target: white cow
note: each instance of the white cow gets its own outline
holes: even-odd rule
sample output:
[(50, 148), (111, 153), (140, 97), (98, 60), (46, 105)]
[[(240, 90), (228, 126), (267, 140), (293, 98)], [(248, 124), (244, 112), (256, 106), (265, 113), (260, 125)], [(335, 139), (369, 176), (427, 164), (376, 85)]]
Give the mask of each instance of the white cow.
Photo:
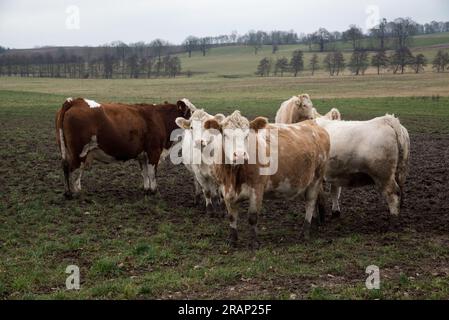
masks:
[[(194, 161), (194, 149), (197, 148), (200, 152), (206, 146), (206, 142), (201, 135), (198, 138), (192, 131), (184, 134), (182, 142), (182, 152), (183, 162), (186, 167), (192, 174), (194, 178), (195, 188), (195, 203), (197, 203), (201, 193), (204, 195), (206, 206), (206, 211), (212, 214), (215, 210), (214, 205), (221, 202), (221, 198), (218, 191), (218, 186), (212, 173), (212, 166), (207, 164), (202, 161)], [(196, 109), (189, 120), (182, 118), (176, 118), (176, 124), (183, 129), (194, 129), (195, 121), (198, 125), (195, 129), (201, 131), (200, 134), (204, 131), (204, 123), (209, 120), (213, 119), (220, 122), (226, 117), (224, 115), (220, 114), (213, 116), (201, 109)]]
[(314, 119), (313, 104), (308, 94), (303, 94), (296, 96), (294, 96), (288, 100), (283, 102), (277, 112), (275, 119), (275, 123), (281, 123), (290, 124), (295, 123), (306, 120)]
[(325, 175), (325, 180), (331, 184), (332, 208), (333, 216), (340, 216), (339, 198), (341, 187), (357, 187), (372, 184), (376, 186), (386, 199), (391, 215), (399, 214), (405, 180), (408, 166), (410, 143), (408, 132), (394, 116), (387, 115), (367, 121), (334, 121), (324, 118), (319, 118), (315, 121), (329, 133), (331, 145), (330, 158)]

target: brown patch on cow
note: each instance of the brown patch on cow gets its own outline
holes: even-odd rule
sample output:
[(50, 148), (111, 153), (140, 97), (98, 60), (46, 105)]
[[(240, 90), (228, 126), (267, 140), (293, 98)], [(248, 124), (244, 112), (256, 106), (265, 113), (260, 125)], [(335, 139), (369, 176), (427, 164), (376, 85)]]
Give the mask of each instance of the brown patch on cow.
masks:
[(250, 122), (250, 129), (258, 131), (256, 130), (259, 130), (265, 128), (268, 124), (268, 119), (264, 117), (257, 117), (257, 118)]
[(220, 130), (220, 125), (217, 120), (213, 119), (209, 119), (211, 120), (207, 120), (204, 124), (204, 128), (207, 130), (213, 129), (218, 130)]

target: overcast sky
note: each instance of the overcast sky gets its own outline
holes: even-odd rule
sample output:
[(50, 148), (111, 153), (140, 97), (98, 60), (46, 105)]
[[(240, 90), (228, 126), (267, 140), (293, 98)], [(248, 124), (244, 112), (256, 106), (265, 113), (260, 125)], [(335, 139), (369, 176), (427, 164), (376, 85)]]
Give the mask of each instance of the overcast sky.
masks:
[(437, 20), (449, 21), (449, 0), (410, 0), (406, 1), (386, 0), (346, 0), (340, 1), (310, 0), (306, 1), (290, 0), (131, 0), (124, 1), (112, 0), (38, 0), (0, 0), (0, 45), (13, 48), (27, 48), (46, 45), (98, 45), (117, 40), (121, 40), (127, 43), (141, 41), (148, 42), (156, 38), (161, 38), (178, 44), (189, 35), (202, 36), (228, 34), (235, 30), (241, 34), (253, 29), (267, 30), (295, 30), (298, 34), (312, 32), (322, 26), (332, 31), (337, 30), (342, 31), (350, 24), (356, 24), (365, 29), (379, 16), (389, 19), (408, 16), (421, 23)]

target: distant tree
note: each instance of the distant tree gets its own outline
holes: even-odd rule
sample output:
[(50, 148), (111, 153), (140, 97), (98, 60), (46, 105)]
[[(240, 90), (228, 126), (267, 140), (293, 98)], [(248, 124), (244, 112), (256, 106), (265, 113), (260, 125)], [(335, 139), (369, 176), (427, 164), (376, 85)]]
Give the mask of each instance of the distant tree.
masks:
[(129, 77), (132, 78), (138, 78), (139, 74), (139, 70), (138, 61), (137, 55), (131, 55), (127, 60), (127, 64), (129, 72)]
[(379, 76), (381, 69), (384, 69), (388, 67), (389, 61), (388, 56), (387, 58), (386, 52), (385, 50), (381, 50), (372, 56), (371, 63), (371, 65), (377, 68), (377, 72)]
[(279, 71), (281, 73), (281, 77), (283, 76), (284, 72), (288, 71), (289, 63), (287, 59), (288, 58), (282, 57), (282, 58), (278, 58), (275, 65), (275, 74), (276, 76)]
[(388, 36), (388, 21), (384, 18), (383, 18), (378, 25), (370, 30), (371, 35), (375, 38), (379, 40), (379, 49), (384, 51), (385, 47), (385, 43)]
[(312, 71), (312, 76), (314, 75), (315, 71), (319, 69), (319, 63), (318, 56), (315, 52), (312, 57), (310, 61), (310, 67)]
[(447, 67), (449, 64), (449, 53), (442, 50), (439, 50), (436, 56), (432, 62), (433, 68), (434, 69), (438, 72), (444, 72)]
[(170, 58), (168, 62), (169, 66), (168, 68), (169, 70), (169, 76), (175, 78), (181, 71), (181, 61), (179, 57), (175, 56), (171, 58)]
[(211, 45), (211, 38), (209, 37), (204, 37), (199, 39), (199, 47), (201, 51), (203, 56), (206, 56), (207, 51), (210, 49)]
[(411, 67), (414, 71), (416, 73), (420, 73), (418, 72), (424, 71), (424, 67), (427, 66), (427, 60), (425, 56), (424, 55), (420, 53), (421, 54), (417, 54), (411, 61)]
[(326, 44), (330, 41), (331, 36), (329, 32), (329, 31), (324, 28), (320, 28), (319, 30), (314, 33), (312, 38), (314, 43), (318, 44), (320, 52), (324, 52)]
[(324, 61), (325, 67), (331, 76), (338, 75), (345, 67), (345, 60), (343, 55), (341, 51), (333, 51), (335, 52), (328, 53), (325, 58)]
[(368, 55), (367, 51), (361, 50), (354, 50), (351, 56), (350, 62), (348, 63), (348, 67), (353, 74), (357, 75), (364, 74), (369, 65), (368, 59)]
[(291, 61), (290, 62), (290, 66), (293, 73), (296, 78), (298, 74), (298, 73), (304, 70), (303, 52), (300, 50), (295, 50), (292, 55)]
[(185, 49), (188, 54), (189, 58), (191, 57), (193, 51), (197, 48), (199, 43), (199, 39), (197, 37), (193, 36), (188, 36), (183, 43), (183, 45)]
[(113, 72), (114, 60), (111, 54), (105, 54), (102, 59), (103, 69), (103, 77), (106, 79), (111, 79), (113, 76)]
[(248, 44), (254, 48), (254, 54), (257, 55), (259, 50), (262, 48), (263, 42), (264, 37), (266, 37), (266, 34), (264, 32), (260, 31), (254, 32), (256, 31), (250, 31), (248, 34)]
[(268, 77), (271, 71), (272, 64), (270, 60), (268, 58), (265, 58), (261, 59), (257, 68), (256, 74), (262, 77), (266, 76), (267, 77)]
[(389, 59), (390, 61), (390, 65), (392, 69), (394, 74), (395, 74), (400, 71), (402, 75), (404, 72), (406, 67), (411, 65), (414, 61), (414, 58), (409, 48), (405, 47), (403, 48), (399, 48), (391, 55)]
[(349, 29), (344, 32), (343, 33), (343, 40), (348, 41), (350, 41), (354, 50), (360, 47), (360, 41), (363, 37), (363, 33), (361, 29), (355, 25), (350, 25)]
[(169, 44), (165, 41), (161, 39), (155, 39), (150, 43), (150, 47), (151, 47), (153, 51), (153, 55), (157, 57), (160, 62), (161, 60), (161, 58), (164, 52), (164, 50), (168, 45)]
[(402, 49), (406, 48), (410, 45), (413, 35), (415, 35), (417, 28), (417, 23), (412, 20), (413, 19), (407, 18), (398, 18), (393, 22), (392, 27), (392, 36), (394, 40), (395, 46), (398, 49)]

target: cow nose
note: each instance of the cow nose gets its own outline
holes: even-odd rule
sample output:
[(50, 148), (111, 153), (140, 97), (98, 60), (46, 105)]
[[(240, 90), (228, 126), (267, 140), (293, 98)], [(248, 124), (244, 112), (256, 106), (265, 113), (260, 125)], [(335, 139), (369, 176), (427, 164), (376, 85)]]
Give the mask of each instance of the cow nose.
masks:
[(233, 154), (234, 162), (241, 161), (247, 161), (248, 159), (248, 154), (246, 152), (236, 151)]
[(204, 147), (206, 146), (206, 142), (203, 140), (196, 140), (195, 143), (195, 147), (199, 148)]

